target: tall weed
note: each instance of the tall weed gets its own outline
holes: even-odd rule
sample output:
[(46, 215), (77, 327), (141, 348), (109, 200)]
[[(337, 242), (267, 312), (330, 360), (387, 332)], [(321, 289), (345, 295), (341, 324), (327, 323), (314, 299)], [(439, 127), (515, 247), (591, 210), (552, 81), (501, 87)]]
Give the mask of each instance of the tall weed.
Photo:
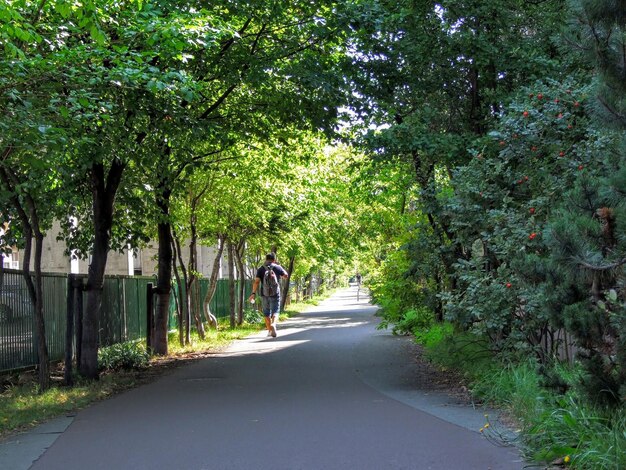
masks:
[(534, 423), (543, 412), (545, 404), (549, 397), (549, 393), (539, 385), (541, 381), (537, 371), (537, 367), (534, 361), (529, 361), (524, 363), (502, 365), (494, 363), (488, 368), (484, 368), (482, 373), (474, 377), (471, 387), (472, 393), (486, 402), (502, 407), (510, 411), (521, 424)]
[(614, 470), (626, 468), (626, 414), (624, 409), (617, 410), (605, 409), (583, 403), (571, 396), (556, 401), (557, 408), (548, 408), (525, 433), (525, 443), (529, 453), (534, 460), (550, 462), (556, 458), (567, 457), (573, 468), (586, 469), (601, 469)]
[(626, 408), (604, 408), (587, 403), (576, 384), (580, 382), (581, 367), (555, 366), (553, 372), (570, 384), (570, 388), (563, 394), (542, 386), (544, 378), (538, 371), (538, 366), (534, 360), (503, 363), (487, 351), (485, 342), (466, 334), (451, 334), (451, 327), (437, 324), (417, 340), (425, 346), (427, 357), (442, 367), (455, 369), (464, 373), (471, 383), (471, 389), (475, 396), (507, 411), (519, 422), (522, 434), (523, 451), (528, 459), (546, 464), (558, 463), (567, 464), (569, 468), (596, 470), (616, 470), (626, 468)]

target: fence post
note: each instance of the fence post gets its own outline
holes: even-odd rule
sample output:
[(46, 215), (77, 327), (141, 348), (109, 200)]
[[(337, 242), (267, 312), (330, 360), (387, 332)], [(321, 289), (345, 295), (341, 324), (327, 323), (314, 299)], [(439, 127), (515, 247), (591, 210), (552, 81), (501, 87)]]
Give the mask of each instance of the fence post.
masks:
[(147, 302), (147, 332), (146, 336), (147, 346), (147, 350), (149, 354), (152, 354), (152, 343), (153, 321), (153, 310), (154, 306), (153, 297), (154, 286), (153, 283), (148, 283), (147, 286), (146, 298)]
[(126, 292), (127, 288), (127, 278), (121, 278), (122, 288), (122, 309), (121, 307), (122, 313), (122, 341), (128, 341), (128, 320)]
[(124, 282), (125, 282), (123, 278), (118, 278), (118, 282), (117, 286), (119, 302), (120, 305), (119, 310), (120, 314), (119, 315), (120, 319), (119, 320), (120, 343), (126, 342), (125, 331), (125, 303), (124, 286)]
[(78, 367), (81, 363), (82, 351), (83, 321), (83, 292), (85, 288), (81, 279), (77, 277), (76, 284), (75, 283), (76, 288), (75, 293), (76, 297), (76, 363)]
[(70, 386), (73, 385), (72, 371), (73, 367), (72, 363), (73, 355), (73, 344), (75, 304), (74, 300), (75, 298), (75, 288), (74, 281), (75, 277), (73, 274), (69, 274), (67, 278), (67, 305), (66, 328), (65, 357), (64, 381), (66, 386)]

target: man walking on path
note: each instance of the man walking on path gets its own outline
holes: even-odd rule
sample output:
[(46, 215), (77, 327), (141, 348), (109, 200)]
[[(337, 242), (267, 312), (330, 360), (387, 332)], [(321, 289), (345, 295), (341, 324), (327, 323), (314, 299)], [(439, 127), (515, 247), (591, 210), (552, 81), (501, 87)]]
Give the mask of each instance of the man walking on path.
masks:
[(276, 257), (274, 253), (267, 253), (264, 265), (260, 267), (257, 271), (249, 301), (254, 302), (259, 288), (261, 289), (262, 309), (265, 318), (265, 322), (268, 332), (268, 336), (276, 337), (276, 323), (278, 319), (280, 304), (280, 278), (288, 278), (288, 273), (283, 267), (276, 263)]

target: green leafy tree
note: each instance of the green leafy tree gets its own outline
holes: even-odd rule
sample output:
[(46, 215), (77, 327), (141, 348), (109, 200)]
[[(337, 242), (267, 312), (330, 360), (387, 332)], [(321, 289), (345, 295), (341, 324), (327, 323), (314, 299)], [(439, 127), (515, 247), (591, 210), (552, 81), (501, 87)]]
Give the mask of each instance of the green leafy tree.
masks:
[[(22, 271), (29, 296), (34, 308), (35, 337), (37, 346), (39, 386), (41, 392), (47, 390), (50, 384), (49, 359), (46, 337), (45, 314), (43, 302), (42, 259), (44, 235), (51, 222), (55, 201), (50, 199), (49, 182), (44, 172), (39, 172), (37, 179), (33, 179), (32, 168), (26, 167), (30, 173), (29, 177), (25, 177), (23, 161), (34, 156), (20, 152), (15, 155), (18, 159), (12, 158), (6, 151), (0, 163), (0, 201), (12, 208), (6, 213), (3, 209), (4, 217), (8, 216), (8, 225), (2, 236), (9, 245), (23, 245)], [(31, 261), (35, 275), (31, 277)]]
[[(209, 153), (227, 150), (235, 141), (253, 139), (271, 135), (274, 129), (288, 123), (306, 128), (312, 125), (325, 126), (335, 118), (336, 86), (321, 87), (321, 77), (333, 79), (324, 72), (334, 65), (335, 57), (332, 53), (342, 38), (337, 27), (327, 16), (332, 13), (333, 3), (314, 4), (299, 2), (279, 6), (274, 2), (259, 1), (252, 4), (232, 4), (228, 10), (217, 8), (212, 11), (213, 16), (229, 26), (228, 34), (210, 48), (200, 48), (185, 40), (177, 42), (182, 55), (192, 57), (184, 67), (188, 75), (193, 77), (199, 85), (191, 96), (173, 100), (168, 110), (186, 109), (185, 120), (172, 117), (172, 125), (176, 126), (176, 133), (162, 134), (154, 141), (155, 164), (152, 168), (157, 206), (159, 210), (159, 267), (155, 337), (155, 351), (160, 354), (167, 353), (167, 318), (171, 277), (171, 245), (169, 224), (170, 198), (176, 190), (178, 176), (194, 160), (200, 140)], [(180, 16), (180, 9), (172, 4), (165, 10), (164, 17)], [(331, 52), (321, 57), (320, 50)]]
[[(592, 167), (600, 167), (595, 171), (586, 171), (567, 194), (565, 202), (550, 224), (549, 245), (551, 250), (548, 286), (552, 288), (549, 305), (555, 324), (567, 328), (573, 335), (580, 349), (579, 357), (586, 371), (583, 386), (591, 400), (605, 404), (623, 404), (626, 397), (626, 317), (624, 289), (624, 266), (626, 262), (626, 248), (623, 235), (626, 216), (626, 200), (623, 189), (626, 183), (626, 121), (624, 117), (626, 95), (624, 51), (626, 46), (626, 14), (622, 4), (597, 0), (572, 2), (572, 24), (570, 39), (596, 69), (595, 98), (591, 103), (595, 110), (595, 115), (607, 142), (606, 147), (592, 154)], [(611, 134), (607, 128), (617, 131)]]
[(454, 178), (457, 184), (455, 195), (446, 206), (459, 242), (468, 249), (467, 259), (457, 262), (458, 289), (446, 296), (447, 316), (459, 326), (491, 339), (490, 345), (495, 351), (519, 354), (535, 353), (544, 362), (554, 355), (556, 345), (546, 340), (554, 334), (545, 305), (544, 276), (533, 268), (547, 258), (549, 251), (546, 245), (547, 224), (563, 200), (563, 188), (572, 186), (581, 173), (598, 170), (592, 154), (603, 150), (605, 143), (590, 126), (584, 108), (588, 88), (571, 79), (565, 82), (538, 82), (531, 87), (522, 90), (503, 116), (499, 127), (476, 153), (473, 161), (458, 170)]
[[(431, 266), (428, 270), (439, 292), (456, 290), (455, 262), (467, 258), (467, 247), (459, 244), (445, 207), (455, 188), (454, 169), (472, 160), (470, 149), (478, 146), (510, 99), (513, 90), (563, 66), (555, 57), (555, 48), (550, 38), (564, 7), (557, 2), (534, 4), (526, 2), (360, 2), (355, 15), (353, 40), (359, 53), (354, 56), (351, 77), (359, 93), (355, 95), (355, 112), (369, 126), (376, 124), (378, 128), (368, 133), (365, 143), (372, 151), (372, 158), (381, 164), (392, 163), (401, 159), (409, 165), (419, 193), (419, 204), (428, 225), (417, 237), (435, 238), (439, 255), (439, 267)], [(442, 305), (436, 305), (437, 315), (442, 318)], [(421, 255), (415, 251), (417, 265)]]
[[(60, 101), (58, 77), (55, 64), (44, 59), (46, 47), (44, 37), (49, 28), (47, 21), (50, 8), (43, 2), (22, 1), (0, 6), (0, 27), (2, 34), (0, 41), (4, 48), (5, 60), (0, 62), (0, 107), (4, 110), (0, 119), (0, 196), (3, 218), (9, 224), (3, 234), (6, 245), (14, 244), (24, 249), (22, 270), (29, 295), (34, 307), (37, 348), (39, 364), (39, 383), (41, 392), (49, 387), (49, 363), (45, 332), (45, 313), (43, 303), (41, 263), (44, 236), (54, 217), (62, 214), (63, 174), (58, 169), (63, 163), (61, 150), (64, 146), (70, 133), (63, 125), (63, 120), (56, 109)], [(91, 20), (87, 14), (86, 23)]]

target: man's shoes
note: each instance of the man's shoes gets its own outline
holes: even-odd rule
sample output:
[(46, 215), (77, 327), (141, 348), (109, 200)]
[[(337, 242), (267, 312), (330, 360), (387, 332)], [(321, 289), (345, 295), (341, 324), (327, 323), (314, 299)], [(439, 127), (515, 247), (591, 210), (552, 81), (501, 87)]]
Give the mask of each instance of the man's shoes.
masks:
[(276, 328), (275, 324), (272, 324), (271, 327), (270, 334), (272, 337), (276, 337), (277, 335)]
[(268, 330), (267, 338), (268, 337), (269, 337), (276, 336), (272, 334), (272, 333), (273, 332)]

